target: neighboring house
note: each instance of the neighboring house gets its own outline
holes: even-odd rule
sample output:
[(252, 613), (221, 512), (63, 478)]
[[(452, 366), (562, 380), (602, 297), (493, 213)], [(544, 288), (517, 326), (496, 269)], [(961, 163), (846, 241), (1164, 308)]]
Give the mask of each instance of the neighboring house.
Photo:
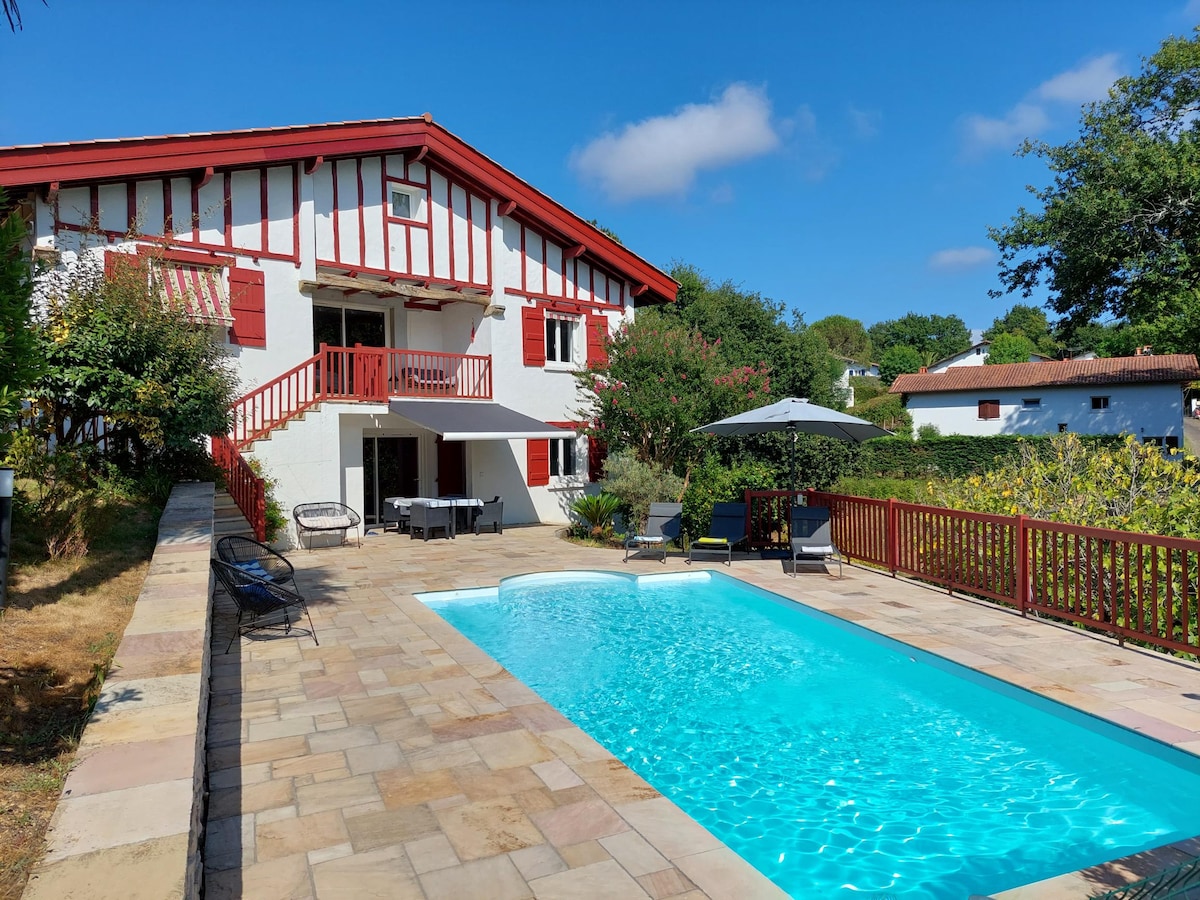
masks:
[(1178, 447), (1182, 442), (1184, 387), (1200, 376), (1196, 356), (1180, 354), (1040, 363), (1021, 363), (974, 367), (959, 367), (940, 373), (905, 374), (898, 376), (889, 392), (900, 394), (917, 430), (923, 425), (935, 425), (942, 434), (992, 435), (999, 434), (1037, 435), (1067, 431), (1091, 434), (1133, 433), (1143, 440)]
[(226, 341), (246, 396), (236, 405), (235, 448), (263, 461), (285, 509), (307, 501), (340, 500), (377, 522), (384, 496), (502, 495), (506, 522), (564, 522), (590, 476), (587, 442), (572, 430), (579, 399), (572, 372), (604, 354), (603, 338), (640, 306), (674, 301), (678, 286), (671, 278), (426, 117), (0, 148), (0, 182), (33, 225), (33, 255), (66, 271), (86, 254), (103, 255), (107, 266), (138, 259), (163, 294)]
[(834, 384), (835, 389), (840, 390), (848, 408), (854, 406), (855, 397), (854, 390), (849, 381), (851, 377), (869, 376), (879, 378), (879, 366), (874, 363), (866, 363), (842, 357), (836, 357), (842, 365), (842, 373)]
[[(982, 340), (960, 352), (944, 358), (933, 363), (926, 369), (930, 373), (940, 373), (952, 368), (961, 367), (981, 366), (985, 364), (989, 354), (991, 340)], [(1054, 360), (1050, 357), (1035, 353), (1030, 355), (1028, 362), (1049, 362)]]

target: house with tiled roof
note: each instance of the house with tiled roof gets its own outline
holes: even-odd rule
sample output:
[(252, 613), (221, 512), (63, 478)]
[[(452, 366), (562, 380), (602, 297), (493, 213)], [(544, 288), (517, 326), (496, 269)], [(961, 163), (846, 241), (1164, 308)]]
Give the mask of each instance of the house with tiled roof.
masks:
[(668, 275), (426, 116), (0, 148), (0, 184), (30, 227), (30, 255), (54, 274), (87, 264), (96, 269), (135, 264), (162, 296), (225, 346), (241, 386), (231, 435), (213, 437), (214, 454), (229, 476), (231, 493), (259, 530), (263, 487), (244, 462), (256, 458), (277, 483), (277, 496), (285, 509), (306, 502), (339, 501), (361, 512), (368, 524), (380, 521), (387, 497), (503, 496), (505, 523), (562, 522), (596, 470), (597, 457), (574, 427), (578, 400), (574, 371), (605, 355), (605, 338), (641, 306), (674, 301), (678, 285)]
[[(943, 358), (931, 364), (928, 368), (928, 372), (934, 373), (943, 372), (951, 368), (966, 366), (981, 366), (985, 364), (990, 354), (991, 340), (981, 340), (962, 351)], [(1027, 362), (1050, 362), (1053, 358), (1037, 353), (1031, 353)]]
[(1009, 434), (1036, 435), (1068, 431), (1089, 434), (1133, 434), (1144, 440), (1177, 447), (1182, 443), (1185, 387), (1200, 376), (1200, 367), (1194, 354), (1169, 355), (955, 367), (936, 373), (926, 371), (898, 376), (889, 391), (901, 396), (916, 429), (931, 424), (943, 434), (986, 435)]

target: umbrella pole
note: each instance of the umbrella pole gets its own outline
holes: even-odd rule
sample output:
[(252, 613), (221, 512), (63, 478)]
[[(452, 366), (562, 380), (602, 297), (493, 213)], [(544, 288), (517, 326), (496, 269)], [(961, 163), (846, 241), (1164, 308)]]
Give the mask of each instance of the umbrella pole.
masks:
[(793, 494), (789, 502), (794, 506), (796, 502), (795, 491), (797, 490), (795, 461), (797, 434), (795, 426), (789, 425), (788, 430), (791, 439), (791, 443), (789, 467), (789, 480)]

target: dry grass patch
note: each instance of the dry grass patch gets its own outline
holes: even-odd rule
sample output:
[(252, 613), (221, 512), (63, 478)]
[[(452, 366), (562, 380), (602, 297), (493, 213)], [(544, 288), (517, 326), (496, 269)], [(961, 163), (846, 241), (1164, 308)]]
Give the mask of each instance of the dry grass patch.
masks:
[(88, 556), (79, 559), (39, 560), (36, 529), (17, 520), (13, 525), (14, 563), (10, 571), (8, 606), (0, 618), (0, 900), (20, 897), (31, 868), (41, 854), (44, 834), (58, 799), (80, 735), (142, 586), (154, 546), (159, 510), (130, 505), (120, 510), (110, 531), (95, 541)]

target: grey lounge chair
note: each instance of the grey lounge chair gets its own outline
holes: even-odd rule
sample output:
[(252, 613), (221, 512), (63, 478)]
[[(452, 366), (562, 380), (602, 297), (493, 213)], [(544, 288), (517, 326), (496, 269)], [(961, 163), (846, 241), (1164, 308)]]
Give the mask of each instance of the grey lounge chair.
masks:
[(474, 533), (478, 535), (483, 528), (490, 528), (496, 533), (503, 534), (503, 499), (497, 495), (493, 500), (484, 502), (482, 507), (475, 516), (473, 526)]
[(745, 503), (725, 503), (714, 503), (709, 534), (690, 543), (687, 561), (689, 565), (696, 554), (717, 554), (725, 556), (725, 564), (731, 566), (733, 547), (747, 540), (746, 521), (747, 507)]
[(814, 559), (824, 564), (832, 556), (837, 558), (839, 569), (838, 578), (842, 578), (842, 559), (839, 549), (832, 543), (830, 509), (822, 507), (792, 507), (790, 539), (792, 557), (791, 577), (795, 577), (797, 564), (800, 559)]
[(679, 542), (681, 535), (681, 523), (682, 503), (651, 503), (645, 528), (639, 533), (628, 537), (625, 542), (625, 562), (629, 561), (631, 548), (633, 547), (635, 558), (643, 548), (648, 551), (661, 551), (663, 564), (667, 559), (666, 545), (668, 541)]
[(302, 610), (308, 620), (310, 634), (315, 644), (319, 645), (305, 600), (299, 593), (271, 580), (259, 577), (235, 565), (213, 558), (210, 564), (219, 581), (238, 608), (237, 628), (226, 649), (226, 654), (238, 638), (256, 631), (282, 627), (285, 634), (290, 634), (292, 625), (290, 612), (294, 609)]

